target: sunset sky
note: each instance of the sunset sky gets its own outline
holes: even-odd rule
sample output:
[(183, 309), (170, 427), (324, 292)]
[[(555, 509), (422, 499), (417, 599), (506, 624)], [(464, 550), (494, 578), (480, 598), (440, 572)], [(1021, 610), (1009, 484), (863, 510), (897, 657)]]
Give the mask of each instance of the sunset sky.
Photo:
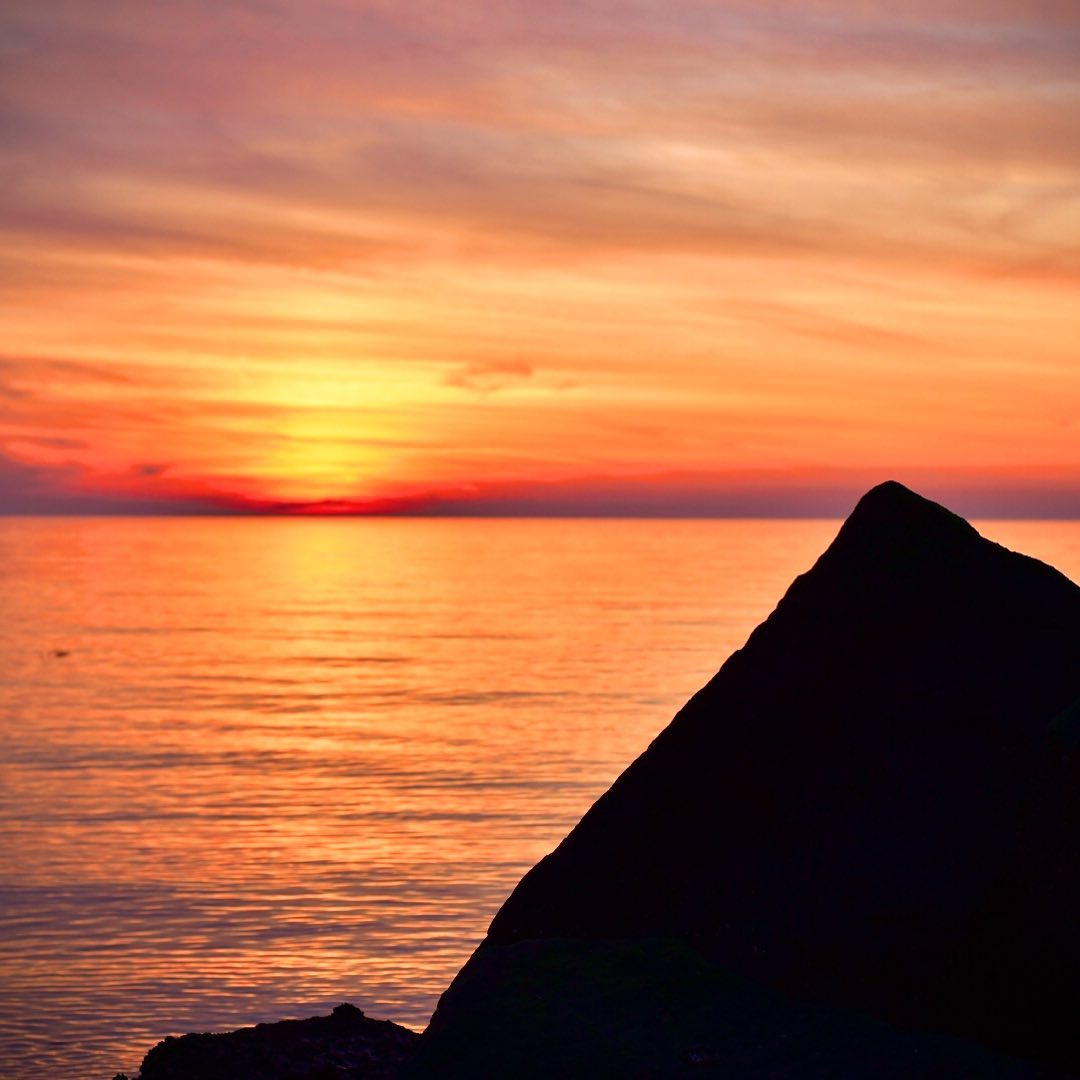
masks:
[(765, 4), (748, 0), (529, 0), (392, 3), (387, 0), (8, 0), (0, 15), (3, 341), (0, 345), (0, 509), (11, 511), (401, 510), (470, 513), (841, 514), (864, 487), (892, 476), (975, 515), (1080, 516), (1080, 7), (1075, 0), (914, 0), (885, 9), (852, 0)]

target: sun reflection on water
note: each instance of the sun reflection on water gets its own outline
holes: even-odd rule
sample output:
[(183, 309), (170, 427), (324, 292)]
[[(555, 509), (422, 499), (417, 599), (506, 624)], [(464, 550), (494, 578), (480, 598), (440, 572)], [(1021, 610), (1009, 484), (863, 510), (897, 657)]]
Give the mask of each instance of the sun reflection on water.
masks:
[[(774, 605), (793, 576), (807, 568), (836, 530), (830, 522), (640, 522), (317, 520), (0, 520), (0, 659), (5, 670), (0, 728), (0, 1055), (19, 1076), (57, 1076), (57, 1070), (134, 1071), (144, 1050), (164, 1035), (325, 1011), (342, 1000), (419, 1028), (511, 887), (561, 836)], [(986, 533), (1080, 575), (1080, 525), (996, 522)]]

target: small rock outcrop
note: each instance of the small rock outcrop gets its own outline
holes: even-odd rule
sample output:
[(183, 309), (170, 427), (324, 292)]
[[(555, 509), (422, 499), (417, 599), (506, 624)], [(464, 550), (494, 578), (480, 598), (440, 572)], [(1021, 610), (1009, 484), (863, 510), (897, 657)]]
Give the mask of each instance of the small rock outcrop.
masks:
[(395, 1076), (420, 1037), (415, 1032), (390, 1022), (367, 1018), (360, 1009), (344, 1003), (327, 1016), (265, 1024), (221, 1034), (192, 1034), (164, 1039), (146, 1054), (138, 1080), (387, 1080)]
[(487, 938), (444, 995), (410, 1070), (414, 1076), (694, 1076), (710, 1070), (729, 1077), (1041, 1076), (1080, 1073), (1080, 862), (1080, 588), (1050, 567), (989, 542), (951, 512), (890, 481), (866, 494), (815, 567), (795, 581), (772, 614), (551, 853), (526, 875), (494, 919)]

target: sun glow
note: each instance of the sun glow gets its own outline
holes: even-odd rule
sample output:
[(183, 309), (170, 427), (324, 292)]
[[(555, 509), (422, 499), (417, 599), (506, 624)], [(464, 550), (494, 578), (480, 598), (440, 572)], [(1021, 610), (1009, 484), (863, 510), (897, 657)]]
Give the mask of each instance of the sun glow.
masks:
[[(970, 4), (945, 20), (920, 4), (920, 25), (843, 0), (768, 14), (741, 0), (720, 10), (675, 0), (658, 26), (648, 9), (514, 7), (500, 20), (475, 20), (467, 5), (391, 11), (383, 5), (310, 2), (299, 25), (284, 5), (238, 34), (228, 10), (197, 0), (150, 20), (137, 8), (47, 10), (18, 0), (0, 18), (24, 48), (7, 59), (6, 213), (0, 270), (8, 296), (0, 371), (0, 508), (91, 508), (114, 498), (140, 504), (250, 508), (280, 502), (479, 501), (530, 485), (552, 505), (630, 480), (656, 504), (696, 476), (699, 509), (728, 507), (750, 469), (777, 494), (830, 471), (850, 496), (889, 474), (970, 512), (1012, 512), (966, 502), (957, 482), (1032, 492), (1055, 513), (1080, 513), (1080, 369), (1075, 348), (1077, 117), (1080, 83), (1061, 40), (1078, 28), (1021, 10), (1011, 22)], [(92, 31), (99, 49), (70, 49)]]

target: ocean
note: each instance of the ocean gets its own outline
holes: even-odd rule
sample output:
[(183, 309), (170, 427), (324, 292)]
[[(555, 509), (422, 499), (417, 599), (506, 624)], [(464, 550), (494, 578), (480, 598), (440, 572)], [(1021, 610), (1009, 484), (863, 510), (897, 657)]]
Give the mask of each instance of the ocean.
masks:
[[(163, 1036), (324, 1013), (342, 1001), (419, 1029), (514, 884), (568, 829), (770, 611), (794, 576), (809, 568), (839, 527), (830, 521), (0, 518), (0, 1078), (101, 1078), (136, 1070), (144, 1052)], [(1080, 579), (1080, 522), (988, 522), (979, 531)]]

